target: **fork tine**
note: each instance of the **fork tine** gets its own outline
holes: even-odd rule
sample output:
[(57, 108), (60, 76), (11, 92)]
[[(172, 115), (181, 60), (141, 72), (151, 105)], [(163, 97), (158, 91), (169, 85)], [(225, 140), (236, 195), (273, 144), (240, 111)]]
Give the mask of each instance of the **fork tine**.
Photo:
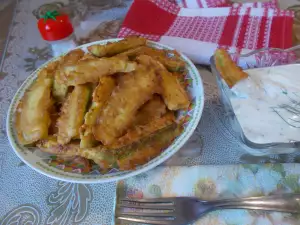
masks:
[(174, 211), (170, 212), (144, 212), (140, 211), (138, 212), (119, 212), (118, 211), (117, 216), (132, 216), (149, 217), (166, 217), (175, 219), (176, 215), (175, 216)]
[(139, 203), (165, 203), (174, 204), (174, 198), (159, 198), (143, 199), (132, 199), (126, 198), (124, 199), (120, 199), (120, 201), (134, 202)]
[(128, 217), (117, 217), (117, 219), (122, 220), (133, 222), (140, 223), (148, 224), (159, 225), (172, 225), (173, 220), (155, 220), (151, 219), (151, 220), (136, 218)]
[(166, 204), (147, 204), (139, 203), (137, 204), (131, 203), (122, 202), (116, 205), (118, 206), (116, 207), (121, 208), (129, 208), (144, 209), (148, 209), (167, 210), (172, 210), (174, 209), (174, 205)]

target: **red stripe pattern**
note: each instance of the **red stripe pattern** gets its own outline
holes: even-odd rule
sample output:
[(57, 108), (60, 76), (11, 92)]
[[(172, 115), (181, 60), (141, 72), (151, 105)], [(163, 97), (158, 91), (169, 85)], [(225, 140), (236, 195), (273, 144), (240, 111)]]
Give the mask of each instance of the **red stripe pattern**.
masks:
[[(178, 5), (182, 5), (183, 6), (181, 7), (187, 8), (187, 5), (186, 0), (178, 0), (181, 2), (177, 2)], [(181, 3), (182, 1), (182, 4)]]
[(166, 36), (177, 37), (195, 40), (202, 42), (212, 43), (218, 46), (224, 46), (237, 51), (241, 49), (256, 49), (265, 47), (284, 48), (288, 48), (292, 46), (292, 28), (294, 15), (292, 11), (275, 9), (261, 8), (247, 8), (243, 7), (235, 8), (216, 8), (198, 9), (198, 16), (182, 16), (178, 15), (180, 8), (166, 0), (135, 0), (132, 5), (124, 21), (119, 37), (124, 37), (130, 35), (140, 35), (152, 40), (159, 41), (162, 36)]
[[(226, 23), (224, 24), (222, 34), (219, 41), (217, 42), (219, 45), (228, 46), (232, 46), (232, 44), (234, 40), (235, 32), (237, 31), (236, 27), (239, 20), (239, 14), (238, 16), (239, 9), (237, 8), (230, 8), (230, 10), (229, 14), (226, 19)], [(236, 47), (235, 45), (234, 47)]]
[(265, 35), (261, 35), (258, 37), (257, 44), (257, 48), (263, 48), (266, 44), (267, 39), (266, 41), (266, 39), (267, 35), (270, 30), (270, 20), (268, 20), (268, 14), (267, 16), (268, 11), (266, 8), (264, 11), (264, 15), (261, 19), (260, 24), (259, 33), (265, 33)]
[(208, 8), (219, 7), (226, 7), (231, 6), (231, 1), (227, 0), (203, 0), (201, 1), (206, 1), (206, 4)]
[[(275, 13), (276, 17), (273, 18), (271, 26), (271, 34), (276, 33), (276, 34), (281, 32), (289, 34), (290, 32), (292, 36), (292, 27), (291, 27), (286, 24), (293, 23), (293, 17), (289, 16), (293, 14), (293, 12), (289, 11), (280, 10), (276, 10)], [(274, 35), (270, 35), (270, 46), (277, 46), (277, 48), (287, 48), (291, 46), (292, 44), (292, 40), (289, 35), (288, 37), (287, 35), (283, 35), (279, 38)]]
[(167, 32), (170, 27), (176, 18), (180, 8), (166, 0), (162, 1), (156, 0), (135, 0), (129, 10), (123, 23), (123, 27), (127, 27), (133, 31), (143, 34), (154, 35), (161, 35)]
[[(165, 35), (166, 36), (179, 37), (192, 39), (201, 41), (206, 42), (210, 42), (217, 43), (222, 35), (223, 31), (222, 27), (223, 27), (227, 19), (226, 17), (184, 17), (178, 16), (168, 31)], [(214, 32), (210, 31), (214, 30)]]
[(250, 12), (251, 8), (247, 8), (244, 16), (240, 17), (240, 22), (241, 24), (237, 34), (236, 41), (236, 47), (239, 48), (243, 48), (244, 46), (246, 33), (247, 31), (247, 25), (249, 24), (250, 16)]
[(199, 8), (203, 8), (203, 4), (202, 4), (201, 0), (197, 0), (197, 3)]
[(148, 39), (148, 40), (157, 41), (158, 43), (159, 39), (160, 41), (161, 35), (155, 35), (147, 34), (135, 31), (131, 29), (126, 27), (122, 27), (119, 32), (118, 37), (123, 37), (135, 35), (138, 36), (142, 36)]
[[(177, 14), (180, 10), (180, 7), (175, 4), (172, 3), (172, 2), (164, 0), (165, 1), (157, 0), (149, 0), (160, 8), (170, 13), (177, 15)], [(141, 2), (144, 0), (137, 0)]]

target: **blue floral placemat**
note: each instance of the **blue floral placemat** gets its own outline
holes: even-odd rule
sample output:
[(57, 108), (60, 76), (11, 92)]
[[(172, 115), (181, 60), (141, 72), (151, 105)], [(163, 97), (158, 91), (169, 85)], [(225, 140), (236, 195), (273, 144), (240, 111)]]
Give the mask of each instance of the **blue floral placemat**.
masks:
[[(196, 196), (203, 200), (211, 200), (229, 198), (249, 197), (260, 196), (273, 195), (285, 193), (300, 193), (300, 164), (266, 164), (264, 165), (243, 165), (221, 166), (204, 166), (182, 167), (160, 167), (148, 172), (118, 183), (117, 195), (119, 199), (125, 197), (134, 198), (152, 198), (163, 197), (186, 196)], [(208, 214), (195, 223), (200, 225), (300, 225), (300, 214), (294, 214), (253, 210), (220, 210)], [(127, 224), (119, 221), (116, 223)]]

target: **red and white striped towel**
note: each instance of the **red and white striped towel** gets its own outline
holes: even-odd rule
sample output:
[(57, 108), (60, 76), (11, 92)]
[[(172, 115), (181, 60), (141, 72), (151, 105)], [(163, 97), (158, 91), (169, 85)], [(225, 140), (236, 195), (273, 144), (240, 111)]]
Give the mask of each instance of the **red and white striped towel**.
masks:
[(128, 12), (118, 36), (123, 37), (130, 35), (139, 35), (158, 42), (171, 46), (187, 55), (196, 63), (209, 64), (209, 59), (217, 48), (222, 47), (227, 49), (233, 53), (247, 53), (254, 49), (269, 47), (280, 48), (288, 48), (292, 46), (292, 38), (293, 12), (285, 10), (264, 8), (231, 7), (192, 9), (182, 8), (165, 0), (135, 0)]

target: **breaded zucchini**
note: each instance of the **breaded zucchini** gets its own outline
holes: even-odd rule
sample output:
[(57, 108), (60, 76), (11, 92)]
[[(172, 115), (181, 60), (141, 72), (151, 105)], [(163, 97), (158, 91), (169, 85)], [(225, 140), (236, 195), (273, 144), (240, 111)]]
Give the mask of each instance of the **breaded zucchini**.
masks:
[(84, 123), (80, 131), (80, 140), (81, 138), (80, 147), (83, 148), (88, 148), (93, 147), (99, 143), (99, 142), (95, 140), (92, 130), (92, 128), (96, 123), (97, 118), (105, 104), (111, 95), (112, 92), (116, 85), (116, 82), (114, 78), (109, 76), (101, 77), (98, 85), (95, 89), (93, 93), (93, 98), (92, 96), (93, 101), (91, 106), (89, 110), (86, 114)]
[(128, 37), (122, 40), (117, 42), (113, 42), (103, 45), (93, 45), (88, 47), (88, 51), (94, 55), (98, 57), (110, 57), (120, 53), (139, 46), (147, 44), (146, 43), (146, 39), (142, 37), (130, 36), (132, 37)]
[(177, 56), (169, 57), (170, 52), (163, 50), (156, 49), (146, 46), (141, 46), (134, 49), (131, 49), (125, 52), (119, 54), (119, 56), (126, 56), (130, 58), (130, 59), (134, 59), (139, 56), (142, 55), (146, 55), (150, 56), (161, 63), (171, 72), (181, 72), (185, 71), (185, 67), (186, 67), (185, 63), (181, 58)]
[(138, 126), (133, 127), (127, 131), (125, 135), (121, 137), (108, 148), (110, 148), (114, 149), (121, 148), (123, 147), (139, 141), (148, 136), (152, 135), (158, 131), (170, 125), (175, 122), (175, 117), (173, 112), (169, 112), (160, 118), (155, 118), (153, 119), (148, 123), (144, 125)]
[(17, 108), (16, 112), (15, 125), (18, 137), (20, 143), (24, 145), (31, 144), (43, 138), (47, 138), (48, 134), (48, 129), (51, 123), (49, 111), (53, 103), (51, 96), (51, 88), (53, 81), (53, 76), (47, 74), (46, 68), (44, 71), (41, 71), (36, 81), (32, 85), (29, 89), (24, 95)]
[(77, 85), (74, 89), (69, 95), (63, 105), (60, 113), (61, 113), (57, 123), (58, 131), (57, 137), (59, 144), (65, 144), (69, 143), (71, 139), (79, 138), (80, 134), (80, 128), (82, 125), (84, 120), (84, 116), (86, 112), (90, 97), (90, 93), (91, 91), (89, 85)]
[(68, 85), (63, 81), (65, 80), (64, 67), (69, 66), (75, 65), (84, 55), (85, 54), (83, 50), (79, 49), (74, 49), (76, 50), (71, 51), (64, 56), (59, 60), (60, 62), (58, 67), (55, 73), (55, 78), (54, 80), (52, 94), (55, 99), (60, 102), (63, 102), (67, 94), (68, 90)]
[(109, 145), (113, 143), (118, 137), (122, 136), (129, 127), (134, 120), (136, 113), (141, 106), (145, 103), (152, 98), (152, 97), (157, 91), (158, 84), (159, 80), (153, 70), (148, 70), (144, 67), (141, 66), (140, 68), (132, 73), (125, 74), (121, 76), (119, 80), (118, 85), (113, 92), (109, 100), (97, 119), (97, 124), (93, 128), (93, 133), (96, 139), (100, 141), (105, 145)]
[(148, 66), (154, 68), (157, 73), (159, 74), (161, 79), (162, 93), (161, 93), (165, 103), (167, 106), (169, 110), (173, 110), (173, 111), (181, 109), (185, 109), (189, 107), (190, 103), (190, 101), (187, 93), (181, 85), (179, 81), (176, 76), (175, 76), (171, 73), (158, 61), (149, 56), (145, 55), (140, 55), (137, 59), (140, 63)]
[(125, 72), (130, 72), (135, 70), (137, 66), (135, 62), (131, 62), (125, 57), (113, 57), (109, 58), (89, 58), (82, 60), (80, 60), (77, 64), (73, 66), (69, 66), (64, 68), (64, 72), (67, 78), (65, 82), (67, 85), (71, 86), (88, 83), (98, 83), (100, 78), (107, 75), (112, 75), (116, 73), (122, 72), (127, 73)]

